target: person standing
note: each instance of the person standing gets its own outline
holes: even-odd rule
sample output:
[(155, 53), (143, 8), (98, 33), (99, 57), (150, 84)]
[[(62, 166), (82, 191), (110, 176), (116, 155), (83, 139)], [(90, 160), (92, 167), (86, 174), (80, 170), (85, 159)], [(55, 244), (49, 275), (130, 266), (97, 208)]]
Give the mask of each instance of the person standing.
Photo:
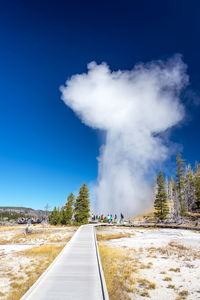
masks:
[(108, 213), (107, 218), (108, 224), (110, 224), (110, 215)]
[(110, 223), (114, 224), (113, 223), (113, 218), (111, 213), (110, 218)]
[(120, 217), (121, 217), (120, 220), (120, 224), (124, 224), (124, 216), (121, 212)]
[(115, 213), (114, 222), (116, 225), (117, 223), (117, 215)]

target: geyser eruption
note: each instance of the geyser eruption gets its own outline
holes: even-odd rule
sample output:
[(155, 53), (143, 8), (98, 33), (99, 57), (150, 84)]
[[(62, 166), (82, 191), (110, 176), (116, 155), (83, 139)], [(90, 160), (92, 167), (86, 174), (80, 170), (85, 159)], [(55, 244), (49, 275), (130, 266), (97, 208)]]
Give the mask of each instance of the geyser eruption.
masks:
[(166, 130), (180, 122), (184, 115), (184, 108), (179, 99), (181, 90), (187, 83), (186, 66), (178, 54), (166, 62), (160, 61), (136, 65), (132, 71), (111, 71), (106, 63), (98, 65), (94, 62), (88, 63), (88, 73), (74, 75), (66, 82), (66, 86), (61, 86), (62, 99), (80, 118), (87, 125), (96, 129), (103, 130), (106, 134), (105, 142), (100, 149), (98, 177), (96, 191), (98, 212), (109, 213), (118, 213), (123, 212), (127, 215), (136, 215), (149, 205), (152, 200), (150, 183), (153, 179), (153, 172), (156, 165), (168, 157), (168, 149), (161, 136)]

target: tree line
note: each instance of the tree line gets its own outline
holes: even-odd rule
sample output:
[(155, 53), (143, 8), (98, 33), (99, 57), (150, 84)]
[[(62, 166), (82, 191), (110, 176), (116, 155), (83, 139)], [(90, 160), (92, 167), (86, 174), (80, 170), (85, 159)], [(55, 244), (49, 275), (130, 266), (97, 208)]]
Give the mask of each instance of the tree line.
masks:
[(88, 223), (88, 219), (90, 215), (89, 213), (90, 211), (90, 204), (89, 193), (88, 188), (86, 183), (84, 183), (81, 187), (79, 191), (79, 193), (76, 199), (75, 198), (74, 194), (72, 193), (68, 196), (66, 204), (60, 208), (55, 206), (52, 212), (50, 213), (49, 218), (49, 223), (53, 225), (71, 225), (72, 223), (75, 225), (86, 224)]
[(200, 212), (200, 165), (197, 161), (195, 164), (195, 168), (193, 170), (190, 164), (186, 164), (180, 153), (178, 153), (176, 159), (176, 173), (175, 178), (171, 177), (168, 181), (163, 175), (164, 172), (160, 171), (157, 177), (157, 182), (153, 184), (154, 194), (154, 199), (155, 217), (160, 220), (171, 219), (172, 221), (176, 221), (183, 217), (185, 217), (190, 213)]
[(10, 220), (16, 221), (21, 217), (27, 218), (31, 218), (33, 216), (29, 215), (28, 215), (20, 213), (5, 211), (1, 211), (0, 214), (0, 221), (12, 221)]

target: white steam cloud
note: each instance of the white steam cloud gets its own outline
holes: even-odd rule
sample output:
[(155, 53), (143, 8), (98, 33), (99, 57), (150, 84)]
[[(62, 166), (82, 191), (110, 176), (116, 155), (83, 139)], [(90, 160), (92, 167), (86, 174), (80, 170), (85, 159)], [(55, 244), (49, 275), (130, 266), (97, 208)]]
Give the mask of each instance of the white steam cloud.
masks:
[(151, 191), (151, 187), (149, 187), (148, 179), (157, 163), (159, 163), (167, 158), (168, 154), (168, 149), (161, 137), (161, 133), (175, 125), (183, 119), (184, 113), (184, 109), (179, 98), (181, 91), (188, 82), (188, 78), (186, 74), (186, 66), (179, 55), (177, 55), (166, 62), (160, 61), (153, 62), (146, 64), (137, 64), (132, 71), (111, 71), (106, 63), (98, 65), (94, 62), (88, 63), (88, 73), (74, 75), (70, 79), (66, 81), (66, 86), (61, 86), (62, 99), (79, 117), (86, 125), (96, 129), (103, 130), (106, 134), (105, 144), (101, 147), (98, 161), (99, 167), (96, 191), (98, 212), (109, 213), (118, 213), (122, 212), (129, 216), (138, 214), (147, 207), (152, 200)]

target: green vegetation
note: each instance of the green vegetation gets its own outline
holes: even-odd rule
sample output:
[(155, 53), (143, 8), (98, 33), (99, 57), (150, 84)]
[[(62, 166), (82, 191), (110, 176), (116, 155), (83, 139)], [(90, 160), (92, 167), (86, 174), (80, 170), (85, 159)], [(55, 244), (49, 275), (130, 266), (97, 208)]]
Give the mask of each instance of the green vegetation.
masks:
[(186, 165), (185, 161), (182, 157), (180, 153), (178, 153), (176, 159), (176, 164), (177, 166), (176, 170), (175, 181), (172, 176), (169, 180), (163, 178), (162, 172), (160, 171), (157, 178), (157, 183), (155, 183), (153, 187), (154, 193), (154, 200), (155, 216), (161, 221), (167, 218), (171, 219), (175, 222), (181, 218), (185, 217), (189, 218), (194, 221), (198, 219), (198, 215), (200, 212), (200, 165), (196, 162), (194, 170), (192, 169), (190, 164)]
[(59, 216), (59, 208), (56, 207), (56, 205), (51, 213), (50, 212), (49, 218), (49, 222), (51, 225), (55, 225), (59, 224), (60, 219)]
[(184, 216), (186, 212), (186, 210), (183, 204), (184, 198), (184, 180), (185, 182), (184, 176), (184, 172), (185, 160), (181, 158), (181, 153), (178, 153), (176, 159), (177, 166), (176, 183), (176, 187), (178, 194), (178, 198), (180, 205), (180, 212), (182, 216)]
[(21, 207), (7, 206), (0, 206), (0, 209), (20, 209), (29, 210), (33, 210), (35, 209), (25, 207)]
[(197, 162), (196, 165), (196, 169), (194, 181), (195, 198), (195, 203), (196, 209), (200, 209), (200, 166)]
[(71, 222), (73, 214), (73, 207), (75, 199), (75, 197), (73, 193), (71, 193), (68, 197), (67, 202), (64, 208), (64, 224), (71, 224)]
[(157, 178), (157, 191), (155, 200), (154, 205), (155, 211), (155, 215), (159, 220), (163, 220), (167, 218), (168, 211), (169, 211), (167, 203), (167, 196), (165, 182), (162, 172), (160, 171)]
[(72, 193), (68, 196), (66, 204), (60, 208), (55, 206), (53, 210), (50, 214), (49, 216), (49, 220), (50, 224), (55, 225), (68, 225), (75, 224), (73, 225), (87, 224), (88, 222), (90, 208), (89, 207), (90, 203), (89, 196), (88, 188), (85, 182), (81, 187), (77, 198), (75, 202), (75, 197), (73, 193)]
[(89, 195), (88, 189), (86, 183), (84, 183), (80, 189), (79, 194), (76, 200), (75, 205), (75, 210), (74, 208), (75, 213), (74, 218), (75, 216), (75, 222), (78, 224), (87, 224), (88, 222), (90, 208), (89, 207), (90, 204)]
[(31, 217), (29, 218), (33, 217), (22, 213), (11, 212), (5, 211), (0, 211), (0, 221), (5, 221), (3, 220), (12, 221), (10, 220), (16, 221), (20, 218), (22, 217), (27, 218)]

